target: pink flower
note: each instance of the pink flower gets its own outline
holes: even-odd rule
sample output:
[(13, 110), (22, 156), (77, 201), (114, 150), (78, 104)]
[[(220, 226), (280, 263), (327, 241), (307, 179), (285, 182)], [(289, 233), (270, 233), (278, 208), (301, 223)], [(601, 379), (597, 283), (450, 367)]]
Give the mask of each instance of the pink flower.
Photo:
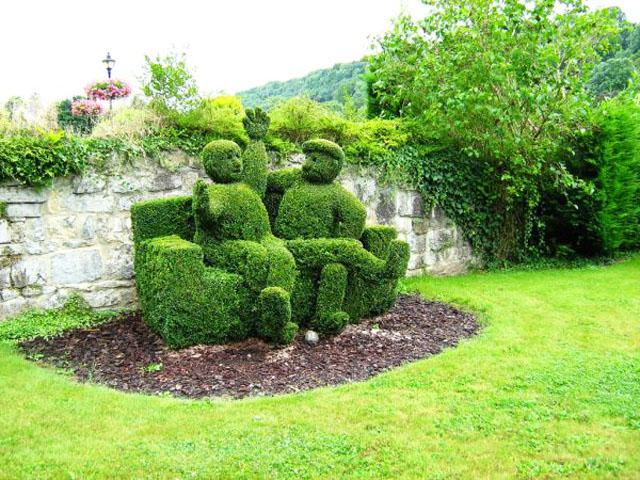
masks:
[(119, 98), (123, 98), (129, 96), (131, 92), (131, 88), (125, 81), (111, 79), (107, 81), (99, 81), (87, 86), (85, 89), (88, 97), (95, 100), (111, 100)]
[(77, 100), (74, 100), (71, 105), (71, 109), (72, 115), (77, 116), (95, 116), (101, 114), (103, 110), (101, 105), (95, 101), (91, 99), (81, 99)]

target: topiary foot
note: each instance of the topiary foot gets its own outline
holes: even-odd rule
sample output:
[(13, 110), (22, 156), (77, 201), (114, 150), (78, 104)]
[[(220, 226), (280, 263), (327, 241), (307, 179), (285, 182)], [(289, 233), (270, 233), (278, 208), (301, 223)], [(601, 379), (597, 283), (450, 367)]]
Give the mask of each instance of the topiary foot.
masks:
[(319, 316), (314, 323), (314, 328), (319, 332), (326, 335), (336, 334), (343, 330), (349, 322), (349, 315), (343, 311), (337, 311)]
[(297, 331), (298, 327), (295, 323), (291, 322), (291, 309), (289, 293), (279, 287), (267, 287), (260, 292), (257, 304), (259, 317), (257, 331), (260, 337), (272, 343), (290, 343), (293, 339)]

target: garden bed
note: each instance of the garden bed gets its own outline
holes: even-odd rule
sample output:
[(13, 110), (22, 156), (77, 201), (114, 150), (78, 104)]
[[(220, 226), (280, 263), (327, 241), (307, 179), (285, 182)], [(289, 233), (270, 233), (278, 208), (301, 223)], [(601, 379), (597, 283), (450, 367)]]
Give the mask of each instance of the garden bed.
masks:
[(363, 380), (390, 368), (438, 353), (444, 348), (456, 345), (460, 339), (473, 335), (479, 328), (474, 316), (443, 303), (426, 301), (417, 296), (400, 296), (392, 310), (385, 314), (350, 326), (338, 336), (321, 340), (315, 347), (306, 343), (303, 335), (299, 335), (293, 343), (285, 348), (274, 348), (259, 340), (252, 339), (237, 343), (217, 346), (198, 346), (174, 352), (164, 345), (162, 339), (149, 330), (138, 313), (128, 314), (94, 328), (73, 330), (53, 339), (38, 339), (20, 344), (21, 348), (29, 357), (45, 363), (71, 370), (80, 381), (97, 382), (120, 390), (156, 394), (167, 392), (177, 396), (197, 398), (211, 396), (228, 396), (238, 398), (255, 395), (267, 395), (300, 391), (318, 387)]

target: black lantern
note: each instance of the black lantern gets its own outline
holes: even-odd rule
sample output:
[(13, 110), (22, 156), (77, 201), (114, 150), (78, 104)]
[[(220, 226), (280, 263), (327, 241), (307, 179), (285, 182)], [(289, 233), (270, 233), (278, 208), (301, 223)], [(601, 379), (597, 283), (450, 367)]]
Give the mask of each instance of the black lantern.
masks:
[(115, 59), (112, 58), (109, 52), (108, 52), (105, 59), (102, 60), (106, 67), (108, 75), (108, 78), (111, 79), (111, 74), (113, 67), (115, 63)]

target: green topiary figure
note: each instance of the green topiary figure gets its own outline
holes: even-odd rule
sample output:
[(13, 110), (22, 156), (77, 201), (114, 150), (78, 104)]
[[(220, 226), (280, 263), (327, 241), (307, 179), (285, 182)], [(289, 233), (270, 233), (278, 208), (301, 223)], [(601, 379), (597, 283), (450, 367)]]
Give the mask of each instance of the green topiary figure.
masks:
[(391, 227), (373, 227), (365, 230), (366, 210), (359, 200), (335, 181), (343, 165), (344, 154), (341, 148), (333, 142), (318, 139), (306, 142), (303, 146), (306, 159), (301, 169), (287, 169), (270, 173), (265, 201), (269, 208), (270, 217), (276, 236), (288, 240), (287, 247), (296, 260), (301, 275), (296, 285), (293, 298), (294, 316), (298, 321), (310, 320), (313, 327), (324, 333), (337, 333), (351, 320), (356, 321), (364, 315), (381, 312), (390, 307), (395, 299), (395, 286), (406, 269), (409, 251), (407, 243), (394, 240), (396, 233)]
[(241, 150), (233, 141), (218, 140), (210, 143), (203, 149), (202, 158), (205, 170), (214, 183), (208, 186), (202, 179), (196, 183), (192, 202), (195, 225), (194, 241), (203, 248), (205, 262), (209, 265), (239, 275), (244, 285), (252, 294), (242, 306), (240, 316), (248, 322), (255, 321), (253, 330), (267, 340), (278, 343), (287, 343), (292, 340), (298, 327), (291, 320), (290, 296), (296, 277), (296, 268), (294, 259), (281, 242), (272, 236), (267, 212), (259, 195), (245, 179), (246, 171)]

